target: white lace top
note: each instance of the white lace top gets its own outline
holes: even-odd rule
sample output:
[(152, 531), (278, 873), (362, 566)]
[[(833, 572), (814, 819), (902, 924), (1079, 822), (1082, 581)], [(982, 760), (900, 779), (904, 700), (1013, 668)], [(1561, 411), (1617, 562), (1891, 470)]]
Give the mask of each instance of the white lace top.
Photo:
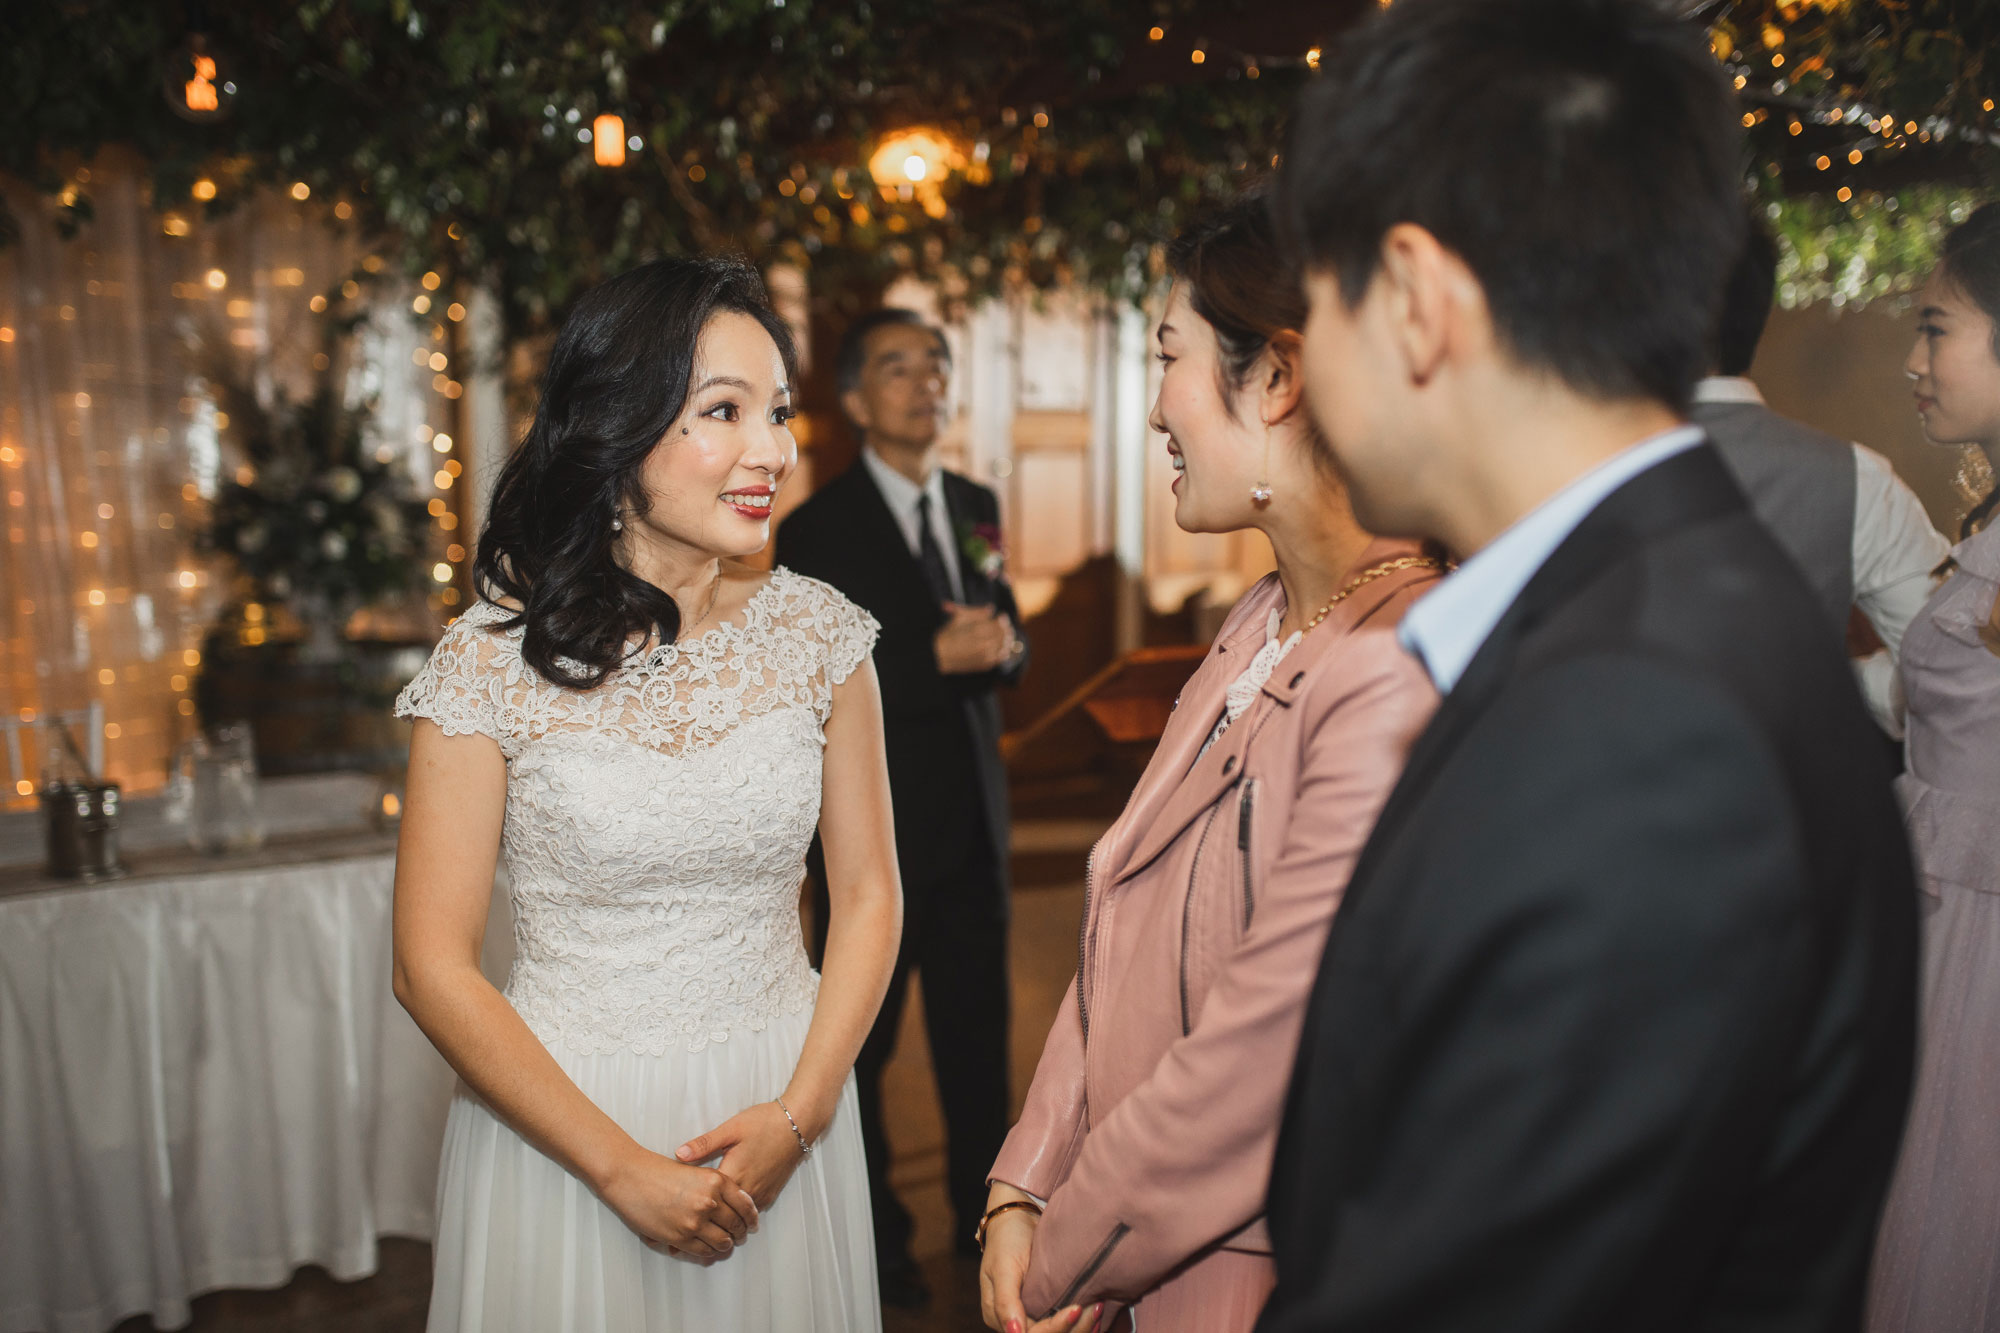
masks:
[(1196, 763), (1241, 715), (1262, 690), (1276, 667), (1303, 638), (1303, 631), (1296, 631), (1282, 641), (1277, 637), (1282, 618), (1282, 608), (1274, 607), (1268, 612), (1265, 641), (1244, 669), (1226, 689), (1224, 710), (1196, 756)]
[(510, 613), (481, 601), (454, 622), (395, 705), (396, 715), (428, 717), (450, 735), (481, 733), (496, 739), (509, 764), (502, 851), (515, 917), (516, 958), (505, 994), (539, 1039), (577, 1053), (689, 1051), (810, 1007), (817, 990), (802, 941), (796, 895), (820, 809), (823, 732), (834, 690), (872, 652), (878, 622), (829, 586), (781, 568), (747, 603), (740, 622), (634, 656), (589, 692), (552, 685), (521, 660), (521, 629), (494, 629)]

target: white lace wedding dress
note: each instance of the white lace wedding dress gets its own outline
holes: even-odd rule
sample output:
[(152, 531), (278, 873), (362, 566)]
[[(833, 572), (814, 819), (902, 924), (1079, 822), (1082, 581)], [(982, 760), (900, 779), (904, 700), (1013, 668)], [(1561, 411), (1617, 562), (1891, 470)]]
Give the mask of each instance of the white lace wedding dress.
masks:
[[(498, 741), (509, 768), (502, 852), (511, 887), (517, 954), (505, 995), (579, 1088), (643, 1145), (662, 1154), (785, 1088), (805, 1039), (818, 984), (803, 947), (797, 904), (804, 859), (820, 813), (822, 745), (832, 692), (870, 653), (878, 625), (830, 587), (780, 568), (733, 623), (631, 660), (588, 693), (552, 686), (521, 659), (519, 630), (495, 630), (508, 613), (482, 602), (457, 619), (396, 704), (397, 715), (429, 717), (448, 734), (484, 733)], [(585, 1333), (672, 1330), (690, 1333), (844, 1333), (880, 1329), (867, 1181), (851, 1078), (830, 1128), (742, 1247), (708, 1268), (648, 1249), (585, 1185), (521, 1138), (462, 1085), (448, 1116), (441, 1166), (431, 1330)]]

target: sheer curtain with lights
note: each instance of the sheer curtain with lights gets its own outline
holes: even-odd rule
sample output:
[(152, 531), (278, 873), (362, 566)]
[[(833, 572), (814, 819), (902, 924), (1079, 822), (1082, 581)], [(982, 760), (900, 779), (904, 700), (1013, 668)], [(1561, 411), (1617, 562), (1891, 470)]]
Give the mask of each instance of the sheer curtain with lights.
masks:
[[(228, 600), (229, 564), (197, 551), (196, 538), (220, 481), (244, 464), (216, 389), (222, 379), (251, 388), (260, 402), (302, 401), (331, 375), (348, 404), (368, 406), (367, 440), (381, 461), (403, 460), (431, 507), (439, 556), (456, 541), (451, 426), (461, 385), (450, 374), (451, 323), (465, 312), (401, 278), (344, 225), (345, 204), (313, 199), (302, 183), (286, 191), (232, 191), (229, 182), (198, 180), (190, 198), (156, 208), (142, 172), (110, 155), (72, 173), (73, 188), (87, 189), (96, 215), (70, 240), (57, 234), (52, 203), (15, 182), (0, 182), (23, 227), (18, 242), (0, 250), (0, 489), (6, 528), (0, 563), (0, 705), (22, 722), (103, 702), (105, 776), (138, 793), (160, 785), (173, 747), (197, 725), (192, 689), (204, 634)], [(17, 807), (33, 800), (38, 754), (0, 796)], [(445, 561), (431, 605), (448, 615), (454, 563)]]

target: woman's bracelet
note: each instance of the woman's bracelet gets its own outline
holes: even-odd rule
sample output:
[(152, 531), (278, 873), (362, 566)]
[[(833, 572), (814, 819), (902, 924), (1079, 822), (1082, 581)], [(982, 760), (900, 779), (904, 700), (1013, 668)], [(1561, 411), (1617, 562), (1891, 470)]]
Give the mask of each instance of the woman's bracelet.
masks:
[(798, 1142), (803, 1156), (810, 1157), (814, 1148), (809, 1144), (781, 1096), (776, 1099), (776, 1103), (787, 1120)]
[(1022, 1209), (1031, 1210), (1039, 1217), (1044, 1211), (1042, 1206), (1030, 1200), (1012, 1200), (998, 1205), (987, 1211), (978, 1224), (975, 1234), (975, 1242), (982, 1254), (989, 1224), (995, 1218), (1011, 1210)]

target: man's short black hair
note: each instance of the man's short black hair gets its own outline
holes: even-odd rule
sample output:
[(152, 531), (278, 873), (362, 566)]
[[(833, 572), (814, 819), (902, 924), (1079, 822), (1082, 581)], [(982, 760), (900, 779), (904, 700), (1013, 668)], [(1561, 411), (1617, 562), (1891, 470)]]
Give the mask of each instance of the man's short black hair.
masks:
[(1779, 251), (1769, 230), (1753, 212), (1746, 217), (1746, 240), (1726, 283), (1718, 333), (1715, 346), (1715, 365), (1721, 375), (1738, 376), (1748, 374), (1769, 317), (1775, 293)]
[(865, 362), (867, 340), (874, 331), (893, 325), (910, 325), (928, 329), (936, 338), (940, 352), (948, 366), (951, 359), (949, 346), (942, 332), (916, 311), (895, 307), (887, 307), (867, 313), (856, 319), (847, 329), (840, 344), (835, 365), (837, 389), (843, 395), (858, 388)]
[(1708, 366), (1724, 278), (1742, 243), (1741, 139), (1734, 96), (1701, 31), (1652, 0), (1400, 0), (1355, 31), (1301, 101), (1276, 201), (1280, 228), (1306, 269), (1332, 269), (1348, 302), (1360, 301), (1377, 270), (1384, 236), (1397, 223), (1419, 224), (1464, 261), (1480, 280), (1500, 334), (1522, 362), (1549, 370), (1578, 392), (1601, 398), (1649, 397), (1680, 410)]

